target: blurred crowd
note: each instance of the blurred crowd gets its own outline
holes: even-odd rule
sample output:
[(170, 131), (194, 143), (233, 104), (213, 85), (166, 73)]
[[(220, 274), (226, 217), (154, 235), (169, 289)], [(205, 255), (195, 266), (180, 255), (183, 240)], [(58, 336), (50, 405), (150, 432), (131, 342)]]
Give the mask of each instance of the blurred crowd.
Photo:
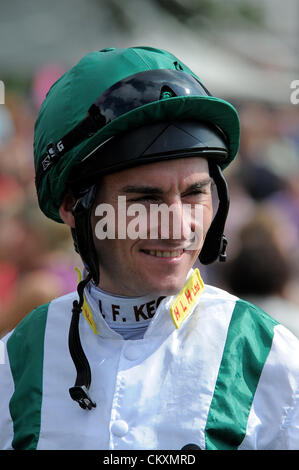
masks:
[[(285, 325), (299, 337), (299, 109), (299, 105), (272, 106), (262, 103), (249, 103), (243, 102), (236, 106), (240, 112), (241, 126), (241, 146), (236, 162), (224, 171), (230, 187), (231, 203), (226, 229), (226, 235), (229, 241), (227, 262), (200, 268), (206, 283), (215, 285), (254, 303)], [(39, 211), (34, 182), (33, 149), (33, 129), (38, 110), (48, 88), (62, 71), (48, 68), (40, 71), (32, 82), (31, 93), (13, 92), (6, 89), (5, 105), (0, 105), (0, 331), (0, 338), (35, 307), (58, 296), (75, 290), (77, 282), (75, 266), (83, 266), (79, 257), (74, 251), (69, 229), (48, 219)]]
[(241, 144), (239, 154), (235, 162), (225, 171), (231, 194), (230, 210), (225, 233), (229, 241), (227, 262), (215, 264), (207, 269), (207, 275), (211, 283), (225, 289), (238, 296), (257, 305), (278, 321), (288, 327), (299, 338), (299, 153), (299, 107), (291, 104), (283, 106), (273, 106), (263, 103), (241, 103), (238, 107), (241, 123)]
[(79, 256), (74, 252), (71, 236), (66, 226), (52, 222), (43, 215), (38, 206), (34, 178), (33, 147), (33, 138), (34, 124), (41, 104), (50, 85), (64, 72), (56, 66), (50, 66), (40, 70), (32, 82), (32, 89), (27, 93), (5, 89), (5, 105), (0, 105), (0, 221), (1, 225), (0, 236), (0, 337), (12, 328), (28, 313), (36, 307), (56, 297), (75, 290), (77, 281), (77, 275), (74, 268), (82, 265)]

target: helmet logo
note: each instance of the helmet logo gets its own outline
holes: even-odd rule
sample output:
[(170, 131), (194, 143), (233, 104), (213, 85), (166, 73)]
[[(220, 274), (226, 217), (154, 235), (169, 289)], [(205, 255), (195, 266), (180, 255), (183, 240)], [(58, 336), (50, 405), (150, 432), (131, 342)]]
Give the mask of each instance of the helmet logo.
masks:
[(43, 170), (45, 170), (57, 159), (58, 155), (58, 153), (60, 153), (64, 150), (64, 146), (61, 140), (59, 140), (56, 144), (52, 143), (48, 145), (47, 149), (47, 153), (46, 157), (41, 161)]

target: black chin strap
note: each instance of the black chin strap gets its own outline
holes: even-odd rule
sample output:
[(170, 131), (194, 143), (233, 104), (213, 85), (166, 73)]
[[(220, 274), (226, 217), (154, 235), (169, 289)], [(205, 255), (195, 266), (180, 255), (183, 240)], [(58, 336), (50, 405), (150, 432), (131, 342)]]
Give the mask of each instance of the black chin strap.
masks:
[(96, 192), (96, 186), (92, 186), (80, 196), (72, 210), (75, 221), (75, 229), (72, 229), (72, 233), (75, 249), (79, 253), (88, 273), (87, 277), (78, 284), (77, 289), (79, 297), (79, 303), (76, 299), (73, 303), (72, 316), (69, 333), (69, 348), (77, 373), (75, 385), (69, 389), (70, 396), (73, 400), (77, 401), (81, 408), (90, 410), (97, 405), (89, 396), (89, 390), (91, 382), (91, 373), (89, 364), (82, 347), (80, 339), (79, 328), (79, 320), (84, 300), (83, 293), (85, 287), (92, 278), (96, 285), (99, 281), (99, 275), (98, 260), (93, 241), (91, 221), (91, 211), (95, 200)]
[(92, 215), (92, 209), (95, 201), (97, 190), (97, 186), (93, 185), (82, 192), (72, 209), (72, 213), (75, 221), (75, 229), (71, 229), (75, 249), (83, 261), (85, 267), (88, 272), (91, 273), (93, 281), (97, 286), (99, 283), (99, 265), (98, 258), (93, 239), (93, 230), (91, 221)]
[(82, 309), (83, 301), (83, 292), (86, 285), (91, 279), (91, 275), (89, 273), (86, 278), (79, 283), (77, 289), (79, 297), (79, 302), (75, 299), (73, 303), (72, 318), (69, 333), (69, 347), (70, 353), (77, 371), (77, 378), (74, 386), (69, 389), (69, 392), (72, 399), (78, 402), (81, 408), (90, 410), (94, 407), (96, 407), (96, 403), (91, 399), (88, 392), (91, 384), (91, 373), (89, 364), (82, 347), (79, 332), (79, 320)]
[(215, 183), (219, 200), (219, 204), (217, 212), (208, 231), (201, 251), (199, 257), (200, 262), (205, 265), (210, 264), (219, 259), (220, 262), (226, 261), (226, 252), (227, 240), (224, 234), (223, 234), (229, 209), (229, 192), (227, 184), (219, 165), (214, 162), (210, 161), (209, 166), (210, 175), (213, 179)]

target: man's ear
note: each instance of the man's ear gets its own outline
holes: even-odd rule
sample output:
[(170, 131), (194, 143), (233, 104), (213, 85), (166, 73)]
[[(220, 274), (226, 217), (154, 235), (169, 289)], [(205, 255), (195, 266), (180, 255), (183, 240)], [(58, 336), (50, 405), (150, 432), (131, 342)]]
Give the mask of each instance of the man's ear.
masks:
[(64, 222), (65, 223), (72, 228), (75, 228), (75, 222), (74, 217), (72, 213), (72, 209), (76, 201), (76, 199), (74, 195), (69, 191), (65, 194), (62, 203), (59, 209), (59, 213), (61, 218)]

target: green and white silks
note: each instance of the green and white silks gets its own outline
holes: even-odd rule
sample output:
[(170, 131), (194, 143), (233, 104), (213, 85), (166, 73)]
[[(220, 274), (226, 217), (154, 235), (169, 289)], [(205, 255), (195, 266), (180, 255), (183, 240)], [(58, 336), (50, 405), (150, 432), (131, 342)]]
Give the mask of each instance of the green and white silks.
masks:
[(169, 312), (174, 297), (167, 297), (161, 302), (142, 339), (126, 340), (108, 327), (95, 301), (86, 290), (86, 298), (91, 308), (98, 333), (94, 333), (82, 315), (80, 321), (80, 334), (82, 345), (91, 366), (92, 376), (90, 395), (98, 406), (90, 411), (83, 410), (70, 398), (68, 390), (75, 383), (76, 371), (68, 350), (68, 335), (72, 305), (76, 293), (69, 294), (38, 308), (27, 316), (4, 340), (7, 345), (5, 364), (0, 364), (0, 449), (179, 449), (191, 442), (205, 449), (299, 449), (299, 408), (298, 404), (299, 366), (299, 343), (293, 334), (256, 307), (217, 288), (206, 286), (188, 316), (177, 329)]

